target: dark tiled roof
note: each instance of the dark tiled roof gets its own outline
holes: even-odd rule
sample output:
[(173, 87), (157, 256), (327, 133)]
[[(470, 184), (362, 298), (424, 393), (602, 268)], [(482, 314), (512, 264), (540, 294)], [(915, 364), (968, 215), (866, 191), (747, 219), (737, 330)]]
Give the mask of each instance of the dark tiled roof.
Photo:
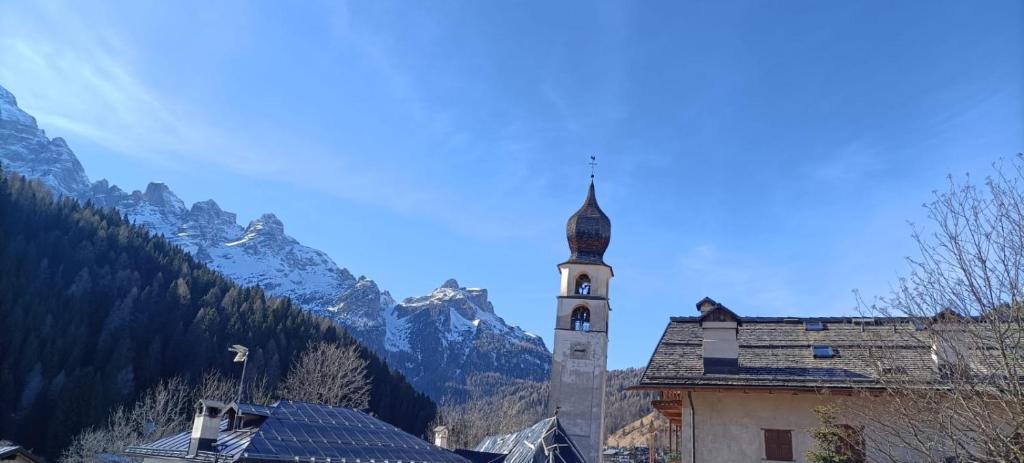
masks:
[(483, 452), (497, 454), (507, 454), (503, 463), (586, 463), (586, 460), (555, 417), (550, 417), (542, 420), (529, 427), (514, 433), (485, 437), (473, 450), (477, 452)]
[(241, 430), (227, 431), (225, 421), (215, 446), (216, 452), (201, 452), (195, 457), (186, 457), (190, 434), (186, 432), (147, 444), (127, 449), (126, 453), (132, 456), (151, 456), (185, 460), (210, 461), (216, 457), (218, 461), (256, 462), (279, 461), (327, 462), (354, 463), (470, 463), (467, 459), (433, 445), (360, 411), (298, 402), (283, 401), (270, 407), (239, 406), (241, 414), (255, 414), (266, 413), (267, 418), (254, 427)]
[[(885, 359), (899, 359), (898, 371), (911, 377), (930, 378), (935, 373), (927, 332), (919, 331), (909, 318), (863, 319), (834, 317), (822, 318), (744, 317), (738, 327), (738, 370), (733, 373), (705, 374), (702, 355), (703, 334), (699, 317), (673, 317), (667, 327), (651, 358), (638, 386), (720, 387), (843, 388), (879, 386), (877, 361), (885, 347)], [(811, 349), (815, 345), (831, 346), (836, 354), (831, 358), (815, 358)], [(806, 331), (804, 325), (808, 321), (821, 321), (827, 328), (821, 331)]]

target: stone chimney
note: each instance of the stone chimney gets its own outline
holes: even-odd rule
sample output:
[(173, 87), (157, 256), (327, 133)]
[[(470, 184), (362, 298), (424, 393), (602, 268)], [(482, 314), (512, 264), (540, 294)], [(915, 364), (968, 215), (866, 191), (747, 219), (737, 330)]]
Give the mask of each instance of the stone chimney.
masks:
[(433, 431), (434, 433), (434, 445), (441, 448), (449, 449), (449, 430), (447, 426), (436, 426)]
[(220, 423), (222, 414), (227, 407), (224, 403), (212, 400), (200, 400), (196, 408), (196, 413), (194, 419), (188, 451), (188, 456), (195, 456), (200, 451), (213, 451), (219, 434)]
[(967, 345), (969, 341), (966, 331), (967, 327), (964, 318), (950, 309), (944, 309), (932, 318), (932, 322), (929, 328), (932, 340), (931, 355), (937, 371), (941, 373), (947, 373), (957, 368), (966, 367), (969, 363), (970, 346)]
[(733, 312), (719, 303), (709, 298), (705, 298), (696, 304), (701, 314), (699, 320), (703, 335), (702, 348), (703, 365), (705, 374), (729, 374), (738, 372), (738, 327), (741, 319)]

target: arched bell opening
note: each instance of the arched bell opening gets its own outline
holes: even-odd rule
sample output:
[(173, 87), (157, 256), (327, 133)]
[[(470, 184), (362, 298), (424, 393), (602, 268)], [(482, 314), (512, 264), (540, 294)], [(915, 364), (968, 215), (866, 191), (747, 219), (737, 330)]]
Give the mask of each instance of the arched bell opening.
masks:
[(588, 307), (581, 306), (574, 309), (571, 315), (571, 329), (577, 331), (590, 331), (590, 311)]
[(591, 284), (591, 280), (589, 276), (585, 274), (582, 274), (577, 277), (575, 285), (575, 294), (580, 295), (590, 295), (592, 288)]

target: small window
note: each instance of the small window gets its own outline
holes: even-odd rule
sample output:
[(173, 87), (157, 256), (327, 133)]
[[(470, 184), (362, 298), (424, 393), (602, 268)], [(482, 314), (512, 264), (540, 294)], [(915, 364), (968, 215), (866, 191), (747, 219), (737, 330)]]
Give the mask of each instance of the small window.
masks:
[(571, 329), (577, 331), (590, 331), (590, 312), (588, 308), (580, 306), (574, 309), (571, 316)]
[(784, 430), (764, 429), (765, 459), (773, 461), (793, 461), (792, 434), (792, 430)]
[(819, 321), (806, 321), (804, 324), (806, 331), (821, 331), (825, 330), (825, 326), (823, 322)]
[(830, 358), (834, 357), (834, 349), (830, 346), (820, 345), (812, 346), (812, 350), (814, 358)]
[(590, 295), (592, 287), (591, 285), (591, 281), (588, 275), (582, 274), (577, 277), (575, 287), (575, 294), (580, 295)]

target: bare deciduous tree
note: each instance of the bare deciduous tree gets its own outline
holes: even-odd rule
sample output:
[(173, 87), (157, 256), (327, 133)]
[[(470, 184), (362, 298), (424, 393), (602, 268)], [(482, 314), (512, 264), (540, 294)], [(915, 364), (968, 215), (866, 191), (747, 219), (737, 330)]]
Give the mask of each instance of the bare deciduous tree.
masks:
[[(468, 400), (459, 402), (449, 399), (442, 402), (434, 422), (427, 428), (432, 429), (439, 424), (449, 427), (449, 444), (457, 448), (473, 448), (486, 436), (515, 432), (533, 424), (545, 417), (547, 405), (548, 384), (528, 381), (512, 381), (502, 380), (503, 384), (479, 384)], [(492, 383), (494, 378), (478, 378), (477, 383)]]
[[(205, 373), (202, 380), (198, 386), (196, 395), (197, 399), (211, 399), (229, 403), (236, 401), (239, 391), (238, 378), (229, 377), (217, 371), (212, 370)], [(270, 404), (274, 399), (269, 383), (265, 375), (261, 375), (254, 378), (246, 378), (240, 402), (263, 405)]]
[(1021, 329), (1024, 318), (1024, 158), (995, 165), (995, 174), (979, 186), (968, 177), (961, 182), (950, 178), (949, 190), (936, 193), (934, 200), (926, 205), (930, 228), (913, 227), (920, 256), (908, 259), (912, 271), (899, 281), (891, 295), (865, 307), (877, 315), (909, 317), (917, 327), (909, 330), (905, 342), (918, 344), (920, 356), (930, 355), (934, 361), (934, 371), (908, 371), (907, 349), (876, 349), (871, 355), (885, 389), (872, 406), (847, 411), (858, 413), (875, 431), (866, 436), (873, 447), (895, 461), (909, 456), (918, 461), (983, 461), (987, 462), (1024, 461), (1024, 333)]
[(162, 382), (147, 391), (130, 407), (119, 407), (112, 412), (105, 427), (88, 429), (79, 434), (62, 454), (60, 459), (64, 463), (91, 463), (105, 460), (104, 455), (119, 455), (126, 447), (144, 441), (159, 439), (181, 431), (186, 428), (190, 420), (192, 407), (195, 403), (194, 390), (186, 381), (180, 378), (173, 378)]
[[(187, 430), (193, 418), (194, 406), (201, 398), (232, 402), (239, 391), (237, 380), (214, 371), (206, 372), (199, 386), (193, 388), (184, 378), (176, 377), (162, 382), (147, 391), (130, 407), (118, 407), (112, 411), (104, 427), (87, 429), (78, 435), (61, 455), (61, 463), (92, 463), (110, 461), (104, 456), (120, 456), (126, 447), (144, 442), (149, 442)], [(272, 400), (265, 377), (261, 376), (246, 382), (244, 394), (247, 402), (266, 405)]]
[(368, 409), (371, 386), (367, 373), (367, 360), (362, 357), (356, 344), (345, 347), (330, 343), (311, 344), (303, 354), (296, 360), (285, 379), (279, 387), (278, 396), (286, 399), (358, 409)]

